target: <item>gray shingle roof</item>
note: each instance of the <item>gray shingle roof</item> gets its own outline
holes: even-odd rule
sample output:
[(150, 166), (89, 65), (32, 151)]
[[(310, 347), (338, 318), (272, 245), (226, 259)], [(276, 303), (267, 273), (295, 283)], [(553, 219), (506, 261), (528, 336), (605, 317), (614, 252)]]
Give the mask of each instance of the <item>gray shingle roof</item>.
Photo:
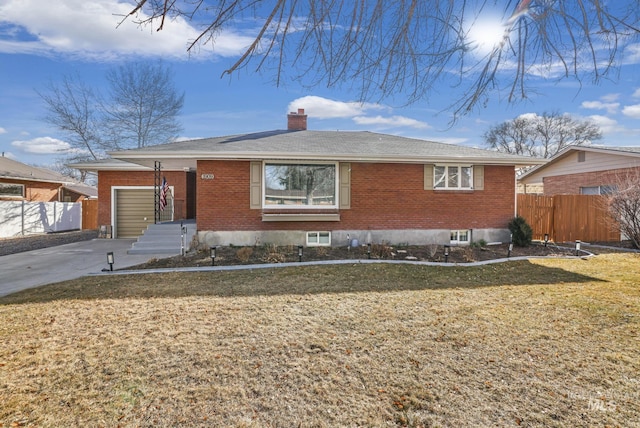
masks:
[(282, 130), (184, 141), (147, 147), (142, 149), (130, 150), (110, 153), (115, 158), (143, 164), (145, 160), (175, 158), (194, 159), (306, 159), (340, 161), (354, 160), (363, 161), (376, 161), (423, 162), (427, 161), (454, 162), (458, 161), (524, 165), (537, 164), (542, 160), (463, 146), (369, 132), (327, 131), (286, 131)]
[(60, 183), (73, 182), (71, 178), (51, 170), (32, 166), (13, 160), (3, 156), (4, 157), (0, 157), (0, 177), (18, 179), (37, 181), (42, 181)]

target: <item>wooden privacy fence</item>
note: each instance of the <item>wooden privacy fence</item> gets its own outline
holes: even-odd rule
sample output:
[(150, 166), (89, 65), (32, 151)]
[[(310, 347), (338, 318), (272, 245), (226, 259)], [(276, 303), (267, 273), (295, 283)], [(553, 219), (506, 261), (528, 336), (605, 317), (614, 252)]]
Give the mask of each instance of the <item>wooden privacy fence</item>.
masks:
[(82, 201), (82, 229), (87, 230), (94, 230), (98, 229), (98, 199), (86, 199)]
[(620, 241), (620, 233), (616, 222), (611, 218), (606, 209), (604, 196), (596, 195), (567, 195), (545, 196), (522, 194), (517, 195), (517, 208), (518, 214), (527, 220), (528, 224), (533, 228), (533, 240), (543, 240), (545, 232), (549, 234), (551, 240), (555, 242), (565, 242), (578, 240), (590, 242), (603, 241)]

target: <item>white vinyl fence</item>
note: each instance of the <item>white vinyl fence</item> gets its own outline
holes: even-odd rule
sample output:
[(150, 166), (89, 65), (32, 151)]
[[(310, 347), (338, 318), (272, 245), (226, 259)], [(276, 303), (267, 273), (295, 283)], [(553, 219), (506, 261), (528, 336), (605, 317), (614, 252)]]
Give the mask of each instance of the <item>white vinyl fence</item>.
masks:
[(81, 229), (82, 225), (82, 203), (56, 202), (38, 202), (16, 201), (0, 201), (0, 238), (11, 237), (39, 233), (60, 232), (64, 231)]

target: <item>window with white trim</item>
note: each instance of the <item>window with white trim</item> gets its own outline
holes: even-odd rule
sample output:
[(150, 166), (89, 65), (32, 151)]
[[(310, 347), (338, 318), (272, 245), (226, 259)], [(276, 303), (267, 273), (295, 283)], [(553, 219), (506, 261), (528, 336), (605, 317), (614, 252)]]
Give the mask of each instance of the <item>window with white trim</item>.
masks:
[(449, 189), (453, 190), (460, 189), (472, 189), (473, 183), (473, 171), (472, 166), (464, 165), (434, 165), (434, 189)]
[(265, 162), (264, 167), (263, 204), (264, 208), (280, 208), (284, 209), (297, 208), (312, 208), (316, 209), (331, 208), (337, 208), (337, 163), (277, 163)]
[(20, 198), (24, 197), (24, 191), (25, 187), (23, 184), (9, 183), (0, 183), (0, 197), (9, 197)]
[(453, 244), (468, 244), (470, 241), (470, 231), (468, 230), (452, 230), (450, 236), (450, 243)]
[(307, 232), (307, 238), (306, 240), (307, 246), (331, 246), (331, 232), (326, 231), (324, 232)]
[(617, 185), (602, 185), (600, 186), (596, 186), (580, 187), (580, 194), (585, 195), (609, 195), (617, 191)]

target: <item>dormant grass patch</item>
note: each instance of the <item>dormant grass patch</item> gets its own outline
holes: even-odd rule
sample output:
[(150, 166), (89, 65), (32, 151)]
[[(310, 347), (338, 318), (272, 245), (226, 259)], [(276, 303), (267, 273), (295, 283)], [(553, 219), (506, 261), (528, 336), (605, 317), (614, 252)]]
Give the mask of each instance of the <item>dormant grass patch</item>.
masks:
[(357, 265), (287, 268), (267, 270), (89, 277), (27, 291), (0, 299), (0, 426), (204, 426), (271, 427), (312, 426), (640, 426), (640, 256), (607, 255), (585, 260), (542, 260), (477, 267), (440, 268), (400, 265)]

